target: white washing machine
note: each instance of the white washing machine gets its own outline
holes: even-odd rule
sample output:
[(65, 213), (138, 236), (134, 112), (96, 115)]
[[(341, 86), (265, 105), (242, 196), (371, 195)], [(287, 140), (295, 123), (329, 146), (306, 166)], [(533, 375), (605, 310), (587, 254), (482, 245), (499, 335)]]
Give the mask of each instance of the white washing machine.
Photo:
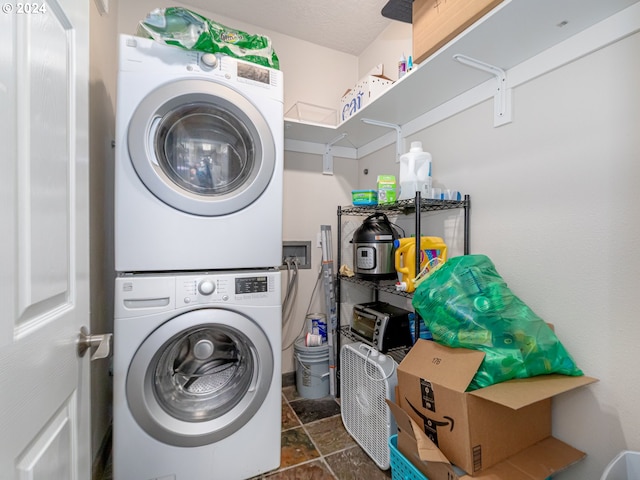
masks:
[(219, 273), (183, 274), (170, 275), (130, 274), (117, 276), (115, 289), (113, 462), (114, 480), (223, 480), (245, 479), (279, 467), (280, 462), (281, 428), (281, 301), (280, 272), (273, 270)]
[(115, 268), (120, 272), (176, 271), (274, 267), (282, 264), (283, 97), (283, 72), (225, 56), (185, 50), (142, 38), (123, 35), (120, 40), (117, 107), (116, 114), (115, 219)]

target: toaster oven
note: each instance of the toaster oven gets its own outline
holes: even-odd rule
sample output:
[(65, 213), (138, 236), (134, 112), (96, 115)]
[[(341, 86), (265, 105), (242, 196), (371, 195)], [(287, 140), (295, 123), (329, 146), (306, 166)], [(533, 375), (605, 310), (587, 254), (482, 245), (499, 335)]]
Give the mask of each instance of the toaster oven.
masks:
[(392, 305), (388, 303), (378, 301), (354, 305), (351, 326), (351, 332), (358, 339), (372, 346), (382, 353), (386, 353), (391, 349), (402, 347), (408, 347), (412, 346), (411, 324), (412, 312)]

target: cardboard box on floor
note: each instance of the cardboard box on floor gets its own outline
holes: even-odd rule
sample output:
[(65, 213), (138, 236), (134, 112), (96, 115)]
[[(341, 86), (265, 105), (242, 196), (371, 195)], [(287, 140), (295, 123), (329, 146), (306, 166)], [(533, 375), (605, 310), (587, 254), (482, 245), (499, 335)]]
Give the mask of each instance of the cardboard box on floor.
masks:
[[(461, 348), (450, 348), (429, 340), (418, 340), (397, 368), (398, 392), (396, 401), (404, 412), (413, 420), (449, 461), (475, 478), (481, 472), (491, 467), (508, 470), (511, 463), (503, 464), (505, 460), (537, 461), (536, 452), (548, 453), (548, 445), (566, 445), (567, 456), (560, 454), (548, 468), (560, 468), (577, 461), (576, 450), (551, 436), (551, 397), (597, 381), (593, 378), (585, 376), (546, 375), (503, 382), (470, 392), (466, 390), (484, 358), (484, 352)], [(535, 479), (548, 477), (552, 471), (541, 477), (531, 476), (520, 477), (508, 476), (486, 477), (513, 480), (520, 478)], [(399, 437), (399, 444), (407, 443)]]
[(387, 400), (398, 426), (397, 447), (400, 452), (430, 480), (546, 480), (549, 476), (562, 470), (584, 458), (584, 453), (553, 437), (549, 437), (493, 466), (478, 473), (472, 477), (452, 465), (447, 458), (426, 435), (418, 424), (411, 419), (397, 404)]

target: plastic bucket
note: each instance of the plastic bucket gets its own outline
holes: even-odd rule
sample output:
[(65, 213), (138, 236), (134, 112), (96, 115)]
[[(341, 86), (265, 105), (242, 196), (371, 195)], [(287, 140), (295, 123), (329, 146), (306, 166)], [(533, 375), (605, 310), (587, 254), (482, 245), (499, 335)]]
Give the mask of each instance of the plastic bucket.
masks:
[(640, 452), (630, 451), (626, 450), (619, 453), (610, 463), (606, 468), (600, 480), (637, 480), (640, 476)]
[(329, 395), (329, 345), (325, 343), (319, 346), (305, 346), (305, 338), (300, 338), (294, 342), (294, 355), (296, 366), (296, 387), (300, 396), (309, 399), (315, 399), (322, 398)]

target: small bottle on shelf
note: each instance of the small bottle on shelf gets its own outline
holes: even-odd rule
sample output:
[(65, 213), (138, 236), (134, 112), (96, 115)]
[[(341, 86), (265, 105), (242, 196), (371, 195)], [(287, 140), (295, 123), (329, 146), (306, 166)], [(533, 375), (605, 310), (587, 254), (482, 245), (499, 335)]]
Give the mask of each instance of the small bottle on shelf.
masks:
[(398, 79), (402, 78), (406, 73), (407, 71), (407, 61), (405, 56), (404, 53), (403, 53), (398, 63)]

